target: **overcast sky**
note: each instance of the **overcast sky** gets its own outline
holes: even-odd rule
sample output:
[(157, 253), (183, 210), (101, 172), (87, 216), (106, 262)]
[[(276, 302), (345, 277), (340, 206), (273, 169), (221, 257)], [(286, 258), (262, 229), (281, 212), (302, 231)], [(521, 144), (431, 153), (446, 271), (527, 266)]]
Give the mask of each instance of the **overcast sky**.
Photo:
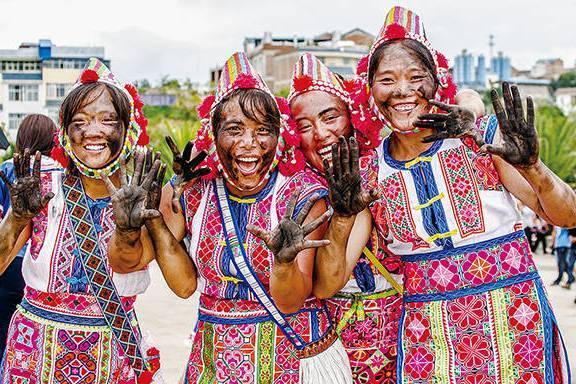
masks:
[(0, 0), (0, 49), (17, 48), (21, 42), (49, 38), (55, 45), (103, 45), (115, 71), (124, 81), (146, 78), (156, 83), (163, 75), (203, 82), (207, 80), (210, 67), (221, 65), (230, 54), (241, 49), (244, 36), (262, 36), (265, 31), (270, 31), (275, 35), (295, 35), (313, 36), (326, 31), (339, 30), (343, 32), (359, 27), (373, 34), (377, 33), (390, 6), (396, 4), (408, 6), (422, 17), (430, 40), (435, 47), (451, 59), (464, 48), (474, 53), (488, 53), (488, 35), (495, 34), (495, 51), (501, 50), (511, 57), (513, 66), (527, 70), (537, 58), (561, 57), (569, 67), (573, 67), (576, 59), (576, 0), (400, 0), (396, 2), (377, 0), (165, 0), (158, 1), (106, 0), (91, 1), (67, 0)]

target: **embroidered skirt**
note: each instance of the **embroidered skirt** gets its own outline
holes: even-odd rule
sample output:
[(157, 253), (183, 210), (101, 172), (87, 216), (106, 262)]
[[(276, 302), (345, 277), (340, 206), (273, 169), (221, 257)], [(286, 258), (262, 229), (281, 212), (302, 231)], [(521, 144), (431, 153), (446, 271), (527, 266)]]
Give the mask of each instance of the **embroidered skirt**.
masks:
[[(224, 382), (233, 384), (254, 383), (266, 383), (283, 384), (305, 382), (309, 383), (344, 384), (351, 383), (350, 369), (344, 349), (331, 330), (331, 323), (323, 307), (317, 307), (318, 300), (312, 300), (299, 312), (288, 317), (290, 324), (306, 344), (311, 345), (300, 352), (269, 317), (267, 312), (258, 303), (244, 300), (223, 300), (201, 295), (198, 322), (193, 345), (185, 374), (184, 383), (217, 383)], [(305, 379), (301, 381), (301, 374)], [(323, 365), (323, 369), (317, 368)]]
[(405, 287), (404, 308), (400, 322), (400, 347), (398, 361), (400, 383), (533, 383), (567, 383), (567, 361), (558, 329), (541, 281), (532, 260), (525, 234), (521, 231), (497, 239), (454, 249), (426, 254), (404, 256)]
[(398, 329), (398, 323), (401, 311), (401, 297), (394, 288), (383, 291), (369, 294), (357, 294), (339, 293), (326, 302), (349, 358), (353, 376), (354, 382), (363, 384), (376, 383), (396, 384), (396, 368)]
[(103, 317), (95, 317), (89, 310), (73, 314), (78, 307), (88, 305), (87, 295), (59, 294), (49, 294), (27, 289), (27, 295), (13, 317), (10, 325), (6, 350), (0, 370), (0, 384), (22, 383), (29, 384), (92, 384), (131, 384), (135, 383), (135, 376), (130, 364), (106, 323)]

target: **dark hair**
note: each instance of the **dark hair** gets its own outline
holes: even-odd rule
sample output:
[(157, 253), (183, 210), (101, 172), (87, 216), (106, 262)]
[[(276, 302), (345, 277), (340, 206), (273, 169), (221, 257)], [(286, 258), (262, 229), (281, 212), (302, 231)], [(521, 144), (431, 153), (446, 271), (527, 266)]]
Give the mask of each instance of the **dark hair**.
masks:
[(436, 85), (439, 83), (436, 76), (434, 60), (431, 54), (423, 44), (413, 39), (403, 39), (399, 40), (391, 40), (386, 42), (376, 49), (369, 62), (368, 78), (370, 87), (373, 83), (374, 76), (385, 49), (390, 46), (395, 45), (399, 45), (407, 51), (412, 57), (420, 62), (432, 76)]
[[(106, 90), (110, 94), (112, 103), (117, 114), (120, 122), (122, 122), (124, 127), (127, 128), (130, 122), (130, 112), (131, 110), (129, 101), (126, 95), (119, 89), (109, 84), (98, 82), (83, 84), (71, 91), (66, 97), (63, 102), (60, 110), (63, 128), (66, 129), (70, 125), (75, 114), (80, 110), (95, 100)], [(99, 89), (101, 92), (93, 92)]]
[(214, 109), (212, 120), (212, 125), (214, 132), (214, 136), (217, 136), (221, 124), (222, 116), (222, 112), (226, 105), (233, 100), (237, 99), (242, 112), (246, 117), (263, 125), (271, 127), (275, 129), (275, 133), (279, 135), (280, 125), (280, 113), (277, 105), (272, 97), (267, 93), (258, 89), (236, 89), (221, 101)]
[(29, 148), (31, 155), (39, 151), (44, 155), (49, 156), (53, 146), (53, 135), (57, 128), (54, 122), (47, 116), (40, 114), (32, 114), (25, 117), (22, 121), (18, 129), (16, 140), (16, 152), (23, 152), (25, 148)]

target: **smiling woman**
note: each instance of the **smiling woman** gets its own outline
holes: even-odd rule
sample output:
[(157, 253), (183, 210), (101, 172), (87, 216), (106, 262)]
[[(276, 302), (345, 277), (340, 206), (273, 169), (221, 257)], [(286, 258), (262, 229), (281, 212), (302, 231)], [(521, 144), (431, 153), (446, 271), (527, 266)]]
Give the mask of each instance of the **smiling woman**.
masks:
[(103, 168), (119, 157), (130, 120), (130, 105), (124, 94), (119, 90), (107, 84), (99, 83), (92, 83), (82, 87), (75, 88), (62, 103), (62, 124), (66, 129), (72, 151), (75, 157), (84, 165), (93, 169)]
[[(9, 184), (12, 208), (0, 226), (0, 266), (4, 254), (30, 240), (30, 245), (23, 262), (23, 274), (26, 285), (24, 299), (12, 319), (4, 359), (0, 368), (0, 383), (25, 382), (40, 384), (50, 384), (58, 382), (104, 382), (114, 384), (143, 384), (151, 382), (151, 374), (159, 368), (150, 355), (154, 353), (143, 346), (134, 312), (134, 303), (137, 295), (145, 291), (150, 282), (148, 272), (141, 268), (126, 274), (111, 273), (109, 255), (115, 247), (126, 249), (129, 245), (118, 240), (121, 213), (101, 177), (108, 174), (113, 189), (121, 184), (126, 177), (122, 156), (131, 156), (137, 142), (146, 143), (146, 122), (141, 113), (142, 106), (134, 89), (118, 82), (106, 66), (96, 59), (91, 59), (71, 93), (64, 100), (61, 111), (61, 121), (52, 155), (68, 168), (42, 165), (37, 152), (31, 173), (29, 149), (14, 156), (16, 181)], [(144, 200), (145, 190), (129, 195), (132, 201)], [(153, 251), (147, 245), (140, 251), (148, 258), (153, 258)], [(140, 237), (140, 226), (128, 228), (131, 234)]]

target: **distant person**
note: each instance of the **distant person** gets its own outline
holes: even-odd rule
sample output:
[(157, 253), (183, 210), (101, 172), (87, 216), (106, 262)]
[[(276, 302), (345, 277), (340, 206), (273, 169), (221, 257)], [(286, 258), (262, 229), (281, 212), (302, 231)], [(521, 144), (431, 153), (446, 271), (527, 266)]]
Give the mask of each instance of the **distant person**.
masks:
[[(14, 250), (17, 254), (4, 273), (0, 275), (0, 361), (4, 353), (9, 323), (12, 316), (22, 299), (25, 283), (21, 272), (23, 258), (27, 247), (27, 243), (19, 250)], [(53, 134), (56, 129), (56, 125), (49, 117), (39, 114), (33, 114), (24, 118), (18, 130), (15, 152), (23, 152), (25, 148), (29, 148), (32, 154), (39, 150), (42, 154), (42, 165), (46, 166), (55, 162), (48, 157), (53, 147)], [(11, 205), (9, 191), (7, 185), (0, 179), (0, 214), (2, 219)], [(13, 159), (9, 159), (0, 166), (0, 170), (12, 183), (15, 179)]]
[(531, 249), (534, 243), (533, 234), (534, 233), (533, 226), (536, 216), (534, 212), (526, 205), (519, 201), (518, 202), (518, 207), (521, 216), (521, 220), (525, 234), (529, 242)]
[(557, 258), (558, 272), (558, 276), (551, 285), (559, 285), (562, 281), (564, 274), (566, 273), (569, 279), (562, 286), (569, 289), (574, 280), (574, 276), (572, 271), (573, 267), (572, 263), (572, 268), (568, 268), (571, 247), (570, 235), (569, 234), (569, 229), (556, 226), (554, 226), (553, 233), (553, 248)]
[(542, 244), (543, 254), (548, 254), (547, 241), (547, 237), (550, 233), (550, 226), (546, 221), (541, 218), (537, 216), (534, 221), (533, 227), (532, 231), (535, 236), (535, 239), (531, 246), (532, 252), (536, 252), (539, 244)]

